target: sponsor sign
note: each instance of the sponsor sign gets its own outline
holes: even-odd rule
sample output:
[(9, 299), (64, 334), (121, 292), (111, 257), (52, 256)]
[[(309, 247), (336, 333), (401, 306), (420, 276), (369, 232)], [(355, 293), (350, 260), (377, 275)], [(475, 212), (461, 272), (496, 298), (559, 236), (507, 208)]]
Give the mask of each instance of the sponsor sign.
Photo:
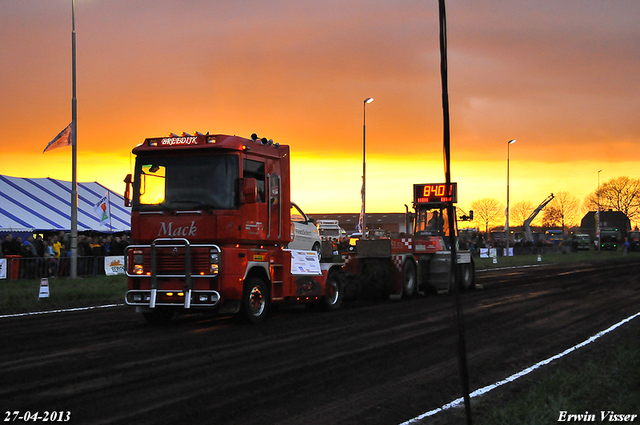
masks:
[(462, 253), (457, 253), (456, 257), (456, 261), (458, 264), (462, 264), (471, 263), (471, 253), (469, 252), (464, 252)]
[(318, 256), (315, 251), (287, 250), (291, 253), (291, 274), (296, 276), (305, 275), (315, 275), (317, 276), (322, 275)]
[(497, 249), (495, 248), (480, 248), (480, 258), (493, 258), (497, 257)]
[(109, 276), (125, 274), (124, 263), (124, 256), (106, 256), (104, 260), (104, 264), (105, 274)]
[(3, 259), (0, 259), (0, 279), (6, 279), (7, 275), (6, 277), (7, 260), (5, 258), (1, 258)]
[(49, 289), (48, 278), (42, 278), (39, 293), (39, 299), (44, 298), (48, 298), (49, 296)]

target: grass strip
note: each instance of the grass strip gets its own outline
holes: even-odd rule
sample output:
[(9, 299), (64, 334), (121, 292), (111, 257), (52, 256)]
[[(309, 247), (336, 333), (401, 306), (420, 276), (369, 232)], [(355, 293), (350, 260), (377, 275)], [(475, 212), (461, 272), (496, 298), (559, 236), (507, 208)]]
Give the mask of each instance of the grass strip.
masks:
[[(74, 280), (66, 278), (49, 279), (50, 296), (46, 298), (39, 298), (40, 280), (0, 280), (0, 313), (3, 314), (89, 306), (113, 303), (122, 303), (127, 289), (127, 281), (124, 275), (117, 276), (96, 276), (84, 277)], [(498, 257), (495, 264), (491, 258), (474, 258), (477, 270), (530, 265), (544, 265), (571, 262), (582, 262), (591, 263), (596, 262), (619, 263), (631, 262), (640, 260), (640, 252), (633, 252), (625, 255), (620, 251), (599, 252), (595, 251), (585, 251), (576, 253), (558, 253), (542, 254), (538, 262), (538, 255), (522, 255), (510, 257)]]
[(127, 283), (126, 276), (101, 276), (85, 277), (74, 280), (64, 278), (48, 280), (49, 288), (49, 298), (39, 298), (41, 280), (0, 280), (0, 313), (5, 314), (91, 306), (103, 304), (118, 303), (123, 303), (125, 294), (127, 290)]
[(631, 252), (625, 255), (622, 251), (583, 251), (574, 253), (551, 253), (541, 254), (539, 258), (537, 254), (527, 255), (521, 255), (509, 257), (497, 257), (495, 264), (492, 258), (473, 258), (477, 269), (490, 269), (508, 267), (514, 267), (528, 265), (544, 265), (575, 262), (576, 263), (595, 263), (604, 262), (612, 264), (618, 263), (635, 262), (640, 261), (640, 252)]
[[(634, 329), (614, 346), (582, 356), (577, 360), (561, 362), (558, 368), (537, 381), (528, 378), (524, 384), (531, 388), (518, 396), (503, 392), (497, 397), (488, 396), (478, 401), (474, 409), (476, 413), (475, 423), (482, 425), (508, 425), (515, 424), (530, 425), (555, 424), (559, 422), (602, 423), (620, 423), (605, 415), (609, 412), (628, 415), (622, 422), (629, 423), (640, 423), (640, 329), (635, 318)], [(584, 415), (581, 420), (569, 420), (569, 415)]]

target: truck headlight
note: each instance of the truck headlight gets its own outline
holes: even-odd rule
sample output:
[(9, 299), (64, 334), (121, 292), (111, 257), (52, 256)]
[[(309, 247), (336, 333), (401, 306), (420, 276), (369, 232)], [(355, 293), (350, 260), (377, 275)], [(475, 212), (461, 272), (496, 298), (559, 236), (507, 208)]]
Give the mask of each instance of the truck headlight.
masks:
[(219, 258), (220, 254), (219, 251), (215, 250), (216, 249), (211, 249), (210, 252), (210, 274), (217, 275), (219, 271)]
[(134, 250), (133, 253), (133, 273), (139, 275), (140, 275), (144, 274), (143, 263), (144, 258), (142, 250)]

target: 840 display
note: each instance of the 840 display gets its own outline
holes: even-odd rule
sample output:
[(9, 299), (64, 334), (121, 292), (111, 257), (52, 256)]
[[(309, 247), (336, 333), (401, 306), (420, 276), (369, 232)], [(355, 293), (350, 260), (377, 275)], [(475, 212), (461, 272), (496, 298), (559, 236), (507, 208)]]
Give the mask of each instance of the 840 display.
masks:
[(425, 184), (414, 184), (414, 205), (435, 204), (440, 204), (449, 202), (457, 203), (457, 183), (450, 183), (449, 189), (447, 190), (447, 183), (429, 183)]

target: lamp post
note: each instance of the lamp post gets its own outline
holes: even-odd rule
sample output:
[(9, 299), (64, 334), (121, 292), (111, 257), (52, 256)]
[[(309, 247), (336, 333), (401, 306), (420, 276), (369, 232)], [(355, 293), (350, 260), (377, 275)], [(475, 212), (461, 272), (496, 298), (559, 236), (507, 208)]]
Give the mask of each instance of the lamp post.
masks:
[(365, 200), (366, 188), (366, 105), (372, 103), (374, 99), (372, 98), (365, 98), (363, 105), (363, 164), (362, 187), (362, 212), (361, 210), (362, 218), (362, 238), (367, 240), (366, 223), (366, 204)]
[(601, 249), (601, 244), (600, 223), (600, 173), (603, 169), (599, 170), (598, 171), (598, 177), (597, 198), (597, 208), (596, 223), (596, 227), (598, 246), (598, 251), (602, 250)]
[(508, 145), (507, 168), (507, 198), (506, 221), (505, 231), (506, 235), (506, 256), (509, 256), (510, 230), (509, 232), (509, 212), (510, 214), (509, 205), (509, 180), (510, 158), (510, 145), (517, 141), (514, 139), (508, 141)]

